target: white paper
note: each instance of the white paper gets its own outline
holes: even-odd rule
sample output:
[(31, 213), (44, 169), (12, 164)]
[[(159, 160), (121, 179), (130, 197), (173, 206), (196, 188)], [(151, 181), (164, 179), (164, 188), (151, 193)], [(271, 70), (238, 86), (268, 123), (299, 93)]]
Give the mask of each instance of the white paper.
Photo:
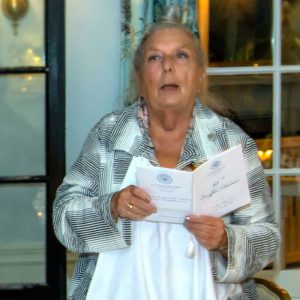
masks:
[(151, 195), (151, 200), (158, 210), (157, 212), (145, 218), (145, 220), (152, 221), (157, 221), (175, 223), (183, 223), (184, 219), (187, 214), (191, 213), (192, 207), (193, 187), (192, 189), (193, 177), (193, 172), (181, 171), (175, 169), (171, 169), (158, 167), (144, 167), (136, 166), (137, 171), (136, 172), (138, 186), (145, 190), (145, 191)]
[(248, 187), (246, 168), (244, 162), (241, 145), (239, 145), (217, 155), (217, 156), (198, 167), (195, 171), (191, 172), (172, 169), (149, 166), (150, 167), (136, 166), (136, 173), (138, 186), (142, 188), (151, 195), (152, 199), (158, 210), (157, 213), (153, 214), (145, 219), (149, 221), (155, 221), (177, 223), (183, 223), (185, 216), (192, 213), (219, 217), (249, 203), (251, 200)]
[(241, 145), (239, 145), (221, 153), (198, 168), (193, 173), (193, 213), (198, 214), (220, 217), (238, 208), (248, 204), (251, 200), (248, 186), (247, 173), (243, 157)]

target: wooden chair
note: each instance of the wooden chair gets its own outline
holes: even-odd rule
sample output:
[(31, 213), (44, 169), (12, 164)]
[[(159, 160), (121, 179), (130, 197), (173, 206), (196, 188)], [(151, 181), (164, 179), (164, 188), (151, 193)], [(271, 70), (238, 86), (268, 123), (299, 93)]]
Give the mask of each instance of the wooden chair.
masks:
[(287, 300), (291, 300), (291, 298), (288, 292), (283, 288), (277, 284), (269, 280), (264, 279), (260, 278), (254, 278), (255, 284), (256, 282), (256, 287), (258, 295), (258, 299), (261, 300)]

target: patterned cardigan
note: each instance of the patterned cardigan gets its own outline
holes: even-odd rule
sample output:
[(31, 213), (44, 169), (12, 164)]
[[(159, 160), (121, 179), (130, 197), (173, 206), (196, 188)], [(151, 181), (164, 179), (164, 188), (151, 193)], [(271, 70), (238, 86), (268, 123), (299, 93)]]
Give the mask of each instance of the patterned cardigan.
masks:
[[(153, 147), (149, 141), (147, 130), (141, 130), (141, 125), (137, 117), (139, 105), (135, 103), (123, 111), (110, 113), (98, 122), (90, 132), (85, 142), (79, 157), (70, 170), (58, 190), (54, 205), (53, 217), (54, 229), (58, 239), (69, 250), (80, 254), (70, 286), (70, 299), (77, 300), (85, 298), (97, 261), (98, 253), (130, 246), (131, 240), (131, 221), (122, 219), (118, 228), (112, 218), (110, 210), (110, 203), (113, 193), (119, 190), (122, 182), (133, 156), (144, 156), (157, 166)], [(238, 144), (242, 145), (244, 158), (246, 163), (251, 200), (251, 204), (223, 217), (225, 223), (229, 241), (228, 256), (226, 262), (218, 251), (210, 251), (213, 265), (213, 272), (216, 282), (229, 282), (242, 283), (243, 295), (242, 299), (256, 299), (255, 285), (251, 277), (271, 262), (279, 245), (280, 237), (274, 218), (272, 202), (263, 169), (257, 156), (257, 149), (254, 141), (229, 119), (219, 116), (196, 100), (192, 125), (186, 139), (184, 149), (177, 167), (181, 169), (192, 163), (199, 165), (216, 154)]]

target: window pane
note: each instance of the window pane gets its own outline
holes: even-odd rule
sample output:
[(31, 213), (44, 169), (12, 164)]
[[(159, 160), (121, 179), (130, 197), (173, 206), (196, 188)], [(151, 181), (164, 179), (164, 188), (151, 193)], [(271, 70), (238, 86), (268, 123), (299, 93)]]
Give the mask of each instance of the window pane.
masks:
[(282, 74), (282, 115), (281, 126), (282, 130), (281, 155), (281, 167), (285, 168), (289, 168), (300, 167), (300, 103), (299, 99), (300, 91), (300, 74)]
[[(44, 1), (38, 0), (30, 0), (28, 6), (27, 11), (21, 3), (25, 1), (2, 1), (1, 6), (2, 10), (0, 14), (0, 67), (38, 66), (45, 66), (44, 55)], [(20, 17), (16, 24), (18, 26), (13, 26), (14, 23), (10, 17), (12, 17), (12, 12), (16, 13), (13, 15), (21, 15), (24, 11), (24, 15)]]
[(287, 268), (292, 267), (296, 265), (300, 266), (300, 201), (300, 177), (294, 176), (289, 176), (285, 177), (282, 177), (281, 181), (282, 197), (282, 238), (283, 239), (282, 243), (284, 246), (284, 260)]
[(209, 61), (211, 66), (218, 65), (216, 66), (257, 65), (268, 65), (272, 64), (272, 0), (257, 1), (242, 0), (244, 1), (210, 0), (210, 7), (209, 43)]
[(46, 189), (44, 184), (2, 184), (0, 187), (0, 203), (1, 207), (0, 214), (0, 283), (41, 283), (45, 282), (45, 199)]
[(252, 138), (256, 139), (260, 152), (259, 151), (261, 159), (265, 168), (272, 168), (272, 77), (269, 75), (245, 75), (231, 76), (211, 76), (210, 79), (211, 90), (225, 105), (229, 110), (229, 117), (246, 131)]
[(287, 65), (292, 64), (300, 64), (300, 21), (299, 23), (300, 15), (300, 0), (284, 0), (282, 4), (282, 59), (282, 63)]
[(0, 159), (0, 176), (41, 175), (45, 175), (45, 99), (45, 80), (44, 75), (39, 75), (27, 74), (25, 75), (5, 75), (0, 76), (0, 137), (1, 144)]

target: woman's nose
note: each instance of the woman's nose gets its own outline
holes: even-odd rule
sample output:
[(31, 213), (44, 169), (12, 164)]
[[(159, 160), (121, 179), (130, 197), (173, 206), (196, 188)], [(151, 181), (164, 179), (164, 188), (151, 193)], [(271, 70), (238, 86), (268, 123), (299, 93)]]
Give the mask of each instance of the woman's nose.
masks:
[(174, 70), (174, 66), (171, 58), (165, 57), (163, 60), (163, 69), (164, 73), (166, 73), (173, 72)]

